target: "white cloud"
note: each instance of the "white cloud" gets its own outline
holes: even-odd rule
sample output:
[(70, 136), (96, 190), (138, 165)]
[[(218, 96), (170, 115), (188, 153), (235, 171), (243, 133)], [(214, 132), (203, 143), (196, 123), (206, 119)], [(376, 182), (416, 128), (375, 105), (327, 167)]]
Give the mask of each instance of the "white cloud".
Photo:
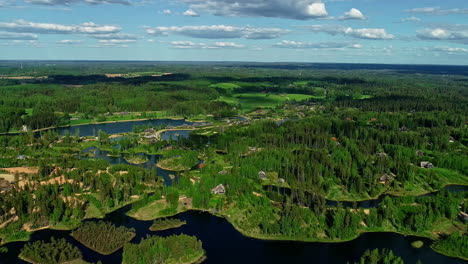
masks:
[(115, 33), (120, 31), (122, 29), (120, 27), (111, 25), (98, 25), (92, 22), (88, 22), (78, 25), (69, 25), (46, 23), (40, 23), (30, 22), (23, 20), (17, 20), (10, 22), (0, 22), (0, 29), (11, 32), (29, 33), (48, 34), (70, 34), (74, 33), (91, 34), (102, 34)]
[(325, 4), (323, 3), (313, 3), (307, 6), (307, 14), (311, 17), (324, 17), (328, 16), (328, 12), (326, 10)]
[(95, 34), (89, 35), (92, 37), (98, 39), (139, 39), (140, 37), (141, 36), (125, 33), (120, 32), (116, 33), (100, 34)]
[(200, 15), (198, 13), (191, 9), (186, 10), (183, 14), (184, 16), (188, 16), (197, 17)]
[(418, 31), (417, 36), (418, 38), (428, 40), (433, 40), (450, 41), (468, 44), (468, 25), (448, 25), (446, 26), (441, 26), (432, 28), (428, 28)]
[(82, 4), (88, 4), (92, 5), (107, 4), (113, 4), (130, 5), (134, 4), (135, 0), (131, 1), (125, 0), (25, 0), (26, 3), (34, 4), (39, 5), (61, 5)]
[(244, 48), (245, 46), (243, 45), (237, 44), (233, 42), (216, 42), (211, 44), (203, 43), (197, 43), (190, 41), (172, 41), (170, 43), (173, 48), (182, 49), (210, 49), (231, 48)]
[(323, 32), (332, 35), (342, 35), (349, 36), (357, 38), (366, 39), (378, 40), (385, 39), (393, 39), (394, 35), (387, 33), (385, 29), (377, 28), (368, 28), (354, 29), (350, 27), (346, 27), (337, 25), (313, 25), (304, 27), (313, 32)]
[(468, 8), (462, 8), (446, 9), (442, 9), (439, 7), (425, 7), (421, 8), (417, 8), (405, 10), (407, 12), (412, 13), (416, 13), (430, 15), (467, 15), (468, 13)]
[(153, 28), (149, 27), (144, 27), (148, 34), (158, 36), (166, 36), (172, 34), (181, 35), (190, 37), (212, 39), (225, 39), (234, 38), (257, 39), (271, 39), (280, 37), (288, 33), (290, 31), (276, 28), (266, 28), (244, 27), (221, 25), (205, 25), (203, 26), (183, 26), (161, 27), (157, 27)]
[(274, 47), (282, 48), (299, 49), (341, 49), (349, 47), (357, 48), (354, 46), (359, 44), (352, 45), (345, 43), (339, 42), (317, 42), (319, 43), (306, 42), (296, 41), (284, 40), (280, 42), (279, 42), (274, 45)]
[(38, 38), (38, 36), (34, 34), (26, 33), (22, 33), (4, 32), (0, 32), (0, 39), (4, 39), (21, 40), (34, 40)]
[(7, 42), (0, 42), (0, 46), (22, 46), (40, 48), (45, 47), (37, 40), (11, 40)]
[(350, 11), (344, 13), (344, 16), (340, 17), (341, 20), (363, 20), (367, 18), (362, 14), (362, 12), (361, 11), (355, 8), (351, 8)]
[(61, 40), (56, 42), (59, 44), (78, 44), (83, 43), (83, 40)]
[(180, 2), (188, 4), (191, 9), (199, 10), (218, 16), (222, 16), (235, 17), (239, 16), (258, 17), (272, 17), (304, 20), (308, 19), (321, 18), (328, 16), (325, 4), (318, 0), (258, 0), (254, 1), (250, 0), (177, 0)]
[(165, 11), (164, 9), (162, 13), (168, 15), (172, 14), (172, 11), (168, 9), (165, 9)]
[(244, 45), (233, 43), (235, 42), (216, 42), (212, 45), (215, 47), (222, 48), (241, 48), (245, 47)]
[(417, 17), (411, 16), (412, 17), (408, 17), (400, 20), (400, 22), (420, 22), (421, 20), (421, 19)]
[(99, 40), (99, 43), (102, 44), (117, 44), (132, 43), (136, 42), (136, 40), (130, 39), (107, 39), (105, 40)]
[(428, 51), (444, 52), (449, 53), (468, 53), (468, 49), (456, 47), (441, 46), (437, 46), (435, 47), (427, 48), (423, 48), (423, 50)]

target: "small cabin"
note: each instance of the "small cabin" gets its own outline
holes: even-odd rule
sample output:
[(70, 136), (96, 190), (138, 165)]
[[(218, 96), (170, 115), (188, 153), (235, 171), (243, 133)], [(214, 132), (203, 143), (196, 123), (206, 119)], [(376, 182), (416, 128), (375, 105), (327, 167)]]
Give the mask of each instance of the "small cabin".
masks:
[(221, 170), (223, 171), (218, 172), (218, 174), (222, 175), (226, 175), (228, 172), (225, 170)]
[(225, 188), (223, 184), (220, 184), (214, 188), (211, 189), (211, 192), (214, 194), (225, 194)]
[(387, 154), (383, 152), (380, 152), (376, 154), (377, 157), (382, 158), (386, 158), (388, 155)]
[(434, 165), (431, 163), (426, 161), (422, 161), (420, 164), (421, 169), (422, 168), (429, 169), (434, 168)]
[(260, 171), (258, 174), (259, 178), (263, 180), (266, 180), (267, 179), (266, 174), (264, 171)]
[(26, 160), (28, 157), (25, 155), (18, 155), (16, 158), (16, 159), (21, 160)]
[(388, 181), (393, 180), (393, 177), (389, 175), (386, 173), (382, 175), (381, 175), (379, 179), (381, 181), (379, 182), (385, 183), (390, 182)]
[(402, 126), (400, 129), (401, 132), (408, 132), (409, 130), (406, 126)]
[(152, 134), (156, 132), (154, 128), (149, 128), (145, 130), (144, 133), (147, 134)]

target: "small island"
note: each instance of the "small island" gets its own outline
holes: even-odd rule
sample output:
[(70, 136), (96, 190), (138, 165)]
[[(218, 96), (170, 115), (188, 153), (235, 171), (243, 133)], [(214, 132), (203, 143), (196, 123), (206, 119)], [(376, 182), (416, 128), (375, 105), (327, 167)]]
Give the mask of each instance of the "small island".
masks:
[(366, 250), (362, 256), (361, 257), (359, 262), (353, 263), (356, 264), (367, 264), (380, 263), (384, 264), (388, 263), (395, 264), (403, 264), (405, 263), (401, 257), (397, 256), (395, 256), (392, 250), (386, 249), (375, 249), (373, 250)]
[(148, 160), (146, 156), (138, 155), (133, 155), (131, 156), (125, 157), (125, 160), (128, 162), (132, 164), (137, 164), (135, 165), (146, 163)]
[(121, 226), (117, 227), (111, 223), (102, 221), (97, 222), (87, 222), (72, 232), (71, 235), (78, 241), (87, 247), (99, 253), (104, 255), (108, 255), (118, 250), (135, 237), (135, 230)]
[(418, 249), (424, 246), (424, 242), (419, 240), (412, 242), (411, 245), (412, 247)]
[(54, 264), (65, 263), (72, 263), (76, 261), (81, 260), (82, 254), (77, 247), (69, 243), (64, 239), (56, 239), (52, 237), (50, 242), (48, 243), (44, 241), (38, 241), (31, 243), (26, 244), (22, 249), (19, 257), (23, 260), (33, 264), (40, 263)]
[(161, 231), (176, 228), (180, 227), (186, 224), (186, 221), (184, 221), (177, 219), (158, 219), (156, 220), (155, 220), (150, 228), (149, 227), (150, 231)]
[(168, 237), (150, 236), (145, 239), (142, 239), (139, 244), (128, 243), (124, 246), (122, 264), (145, 263), (153, 263), (155, 259), (158, 259), (158, 263), (184, 264), (193, 263), (199, 263), (205, 259), (205, 252), (202, 247), (202, 242), (195, 237), (182, 234), (180, 235), (173, 235)]

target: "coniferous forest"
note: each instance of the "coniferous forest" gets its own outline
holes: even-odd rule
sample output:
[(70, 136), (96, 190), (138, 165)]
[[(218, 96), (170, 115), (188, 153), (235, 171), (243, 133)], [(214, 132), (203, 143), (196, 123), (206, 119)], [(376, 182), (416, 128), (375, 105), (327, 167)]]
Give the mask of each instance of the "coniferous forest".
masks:
[[(82, 258), (87, 261), (87, 253), (111, 257), (123, 253), (123, 263), (191, 263), (204, 260), (208, 263), (220, 243), (204, 243), (205, 229), (193, 230), (200, 213), (218, 217), (244, 236), (259, 239), (258, 243), (288, 240), (306, 245), (328, 243), (350, 243), (369, 233), (391, 233), (417, 237), (425, 242), (418, 248), (411, 248), (410, 244), (392, 248), (360, 248), (359, 252), (345, 260), (350, 263), (406, 263), (428, 254), (452, 261), (468, 261), (467, 243), (468, 197), (468, 83), (466, 67), (443, 69), (433, 66), (416, 66), (411, 69), (393, 65), (352, 65), (331, 70), (323, 65), (207, 63), (203, 65), (167, 64), (162, 63), (125, 65), (102, 63), (90, 73), (91, 64), (58, 64), (53, 72), (37, 63), (25, 64), (21, 72), (8, 62), (0, 68), (0, 75), (5, 77), (30, 76), (34, 78), (0, 78), (0, 250), (0, 255), (16, 258), (19, 254), (12, 245), (22, 244), (21, 257), (33, 263), (61, 263)], [(48, 229), (63, 234), (58, 240), (39, 239)], [(79, 252), (75, 244), (82, 244), (96, 253)], [(163, 72), (168, 74), (153, 77), (136, 73)], [(108, 77), (110, 74), (127, 74), (127, 77)], [(219, 234), (220, 239), (231, 239)]]

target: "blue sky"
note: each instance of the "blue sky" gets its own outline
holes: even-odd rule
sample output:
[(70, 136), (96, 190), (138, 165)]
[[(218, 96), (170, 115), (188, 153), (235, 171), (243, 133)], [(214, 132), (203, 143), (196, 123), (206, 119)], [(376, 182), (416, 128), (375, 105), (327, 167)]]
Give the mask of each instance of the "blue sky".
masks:
[(428, 64), (468, 64), (468, 2), (464, 0), (394, 0), (390, 1), (382, 0), (0, 0), (0, 59), (75, 60), (157, 60), (180, 61), (261, 61), (375, 63)]

